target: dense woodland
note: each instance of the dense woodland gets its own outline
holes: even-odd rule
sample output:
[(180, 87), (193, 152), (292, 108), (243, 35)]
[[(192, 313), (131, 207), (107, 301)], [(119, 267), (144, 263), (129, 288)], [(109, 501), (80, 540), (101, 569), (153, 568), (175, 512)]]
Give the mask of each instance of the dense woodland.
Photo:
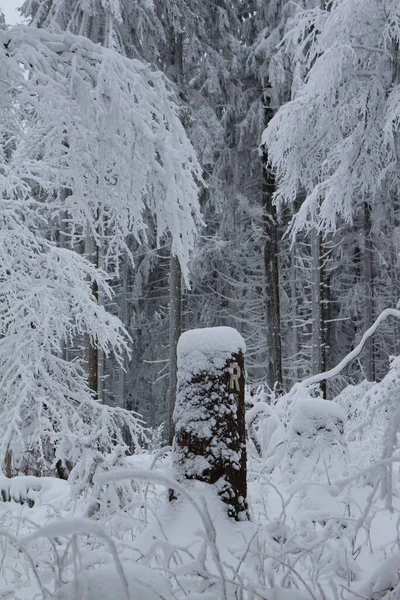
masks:
[[(18, 146), (18, 134), (9, 132), (10, 115), (3, 122), (4, 151), (9, 170), (13, 168), (46, 214), (46, 226), (40, 228), (42, 237), (54, 247), (70, 249), (107, 274), (112, 296), (93, 288), (98, 303), (120, 319), (129, 337), (130, 354), (118, 361), (77, 334), (62, 342), (66, 360), (80, 358), (86, 345), (90, 388), (106, 404), (137, 410), (153, 428), (168, 420), (168, 407), (175, 396), (175, 346), (181, 330), (223, 324), (236, 327), (246, 339), (249, 382), (253, 388), (263, 383), (271, 390), (288, 391), (295, 382), (333, 366), (349, 352), (383, 309), (395, 306), (398, 299), (398, 265), (399, 237), (397, 159), (398, 6), (396, 2), (252, 1), (113, 1), (101, 2), (29, 0), (21, 8), (31, 27), (14, 42), (33, 83), (37, 100), (51, 103), (42, 114), (27, 114), (29, 103), (20, 107), (31, 131), (30, 152), (21, 157), (7, 140)], [(129, 92), (121, 70), (124, 56), (144, 64), (165, 89), (151, 96), (143, 87), (137, 102), (157, 103), (162, 113), (170, 102), (189, 139), (193, 181), (181, 203), (169, 171), (177, 165), (155, 164), (145, 156), (152, 148), (137, 148), (148, 171), (142, 175), (139, 156), (129, 165), (131, 148), (120, 139), (137, 125), (129, 122), (124, 133), (117, 128), (130, 104), (120, 91)], [(398, 353), (398, 328), (394, 325), (382, 329), (365, 348), (358, 364), (322, 390), (328, 399), (350, 382), (381, 380), (388, 370), (390, 356)], [(97, 73), (75, 81), (75, 91), (67, 88), (74, 74), (60, 71), (55, 57), (72, 66), (72, 55), (51, 49), (50, 38), (32, 29), (59, 35), (63, 32), (81, 36), (114, 52), (112, 60), (99, 52)], [(108, 83), (110, 115), (105, 104), (86, 107), (82, 95), (101, 93)], [(46, 118), (55, 124), (40, 148), (33, 146)], [(64, 96), (50, 102), (48, 88), (64, 84)], [(35, 50), (38, 63), (27, 66), (29, 49), (39, 41), (45, 45)], [(110, 140), (102, 140), (102, 119), (110, 120)], [(177, 217), (177, 205), (190, 213), (188, 223)], [(56, 172), (55, 160), (62, 160), (62, 171)], [(75, 44), (88, 48), (81, 37)], [(76, 133), (86, 140), (72, 140)], [(185, 239), (178, 241), (183, 226)]]
[[(267, 472), (283, 503), (261, 537), (248, 533), (237, 573), (248, 554), (260, 556), (262, 544), (278, 544), (281, 558), (267, 556), (257, 575), (261, 586), (274, 590), (272, 571), (280, 572), (279, 589), (301, 589), (297, 595), (270, 595), (222, 577), (209, 523), (206, 535), (218, 575), (201, 575), (218, 589), (185, 587), (177, 570), (171, 594), (157, 597), (213, 600), (244, 599), (364, 598), (394, 600), (400, 592), (389, 576), (381, 595), (368, 588), (345, 594), (357, 577), (358, 535), (372, 526), (371, 512), (396, 511), (397, 428), (400, 420), (397, 398), (400, 345), (400, 102), (400, 8), (398, 0), (34, 0), (25, 0), (20, 10), (26, 24), (0, 28), (0, 465), (5, 476), (47, 476), (71, 482), (77, 496), (92, 486), (97, 467), (125, 467), (126, 453), (157, 452), (151, 470), (174, 435), (172, 416), (177, 394), (177, 344), (182, 331), (223, 325), (235, 328), (245, 340), (250, 481), (262, 482)], [(300, 516), (289, 535), (285, 512), (300, 480), (322, 481), (331, 467), (342, 494), (350, 480), (366, 493), (336, 500), (322, 496), (329, 512), (341, 504), (361, 507), (351, 534), (343, 521), (309, 517), (319, 533), (302, 546)], [(325, 433), (321, 443), (335, 451), (321, 466), (300, 468), (298, 453), (313, 457), (314, 445), (299, 448), (289, 440), (308, 431), (306, 421)], [(348, 453), (363, 457), (363, 485), (350, 471)], [(119, 487), (114, 496), (132, 507), (139, 487)], [(338, 560), (331, 573), (319, 571), (318, 560), (332, 551)], [(303, 403), (302, 418), (290, 409), (297, 395)], [(291, 515), (310, 509), (306, 493)], [(254, 507), (264, 507), (261, 490), (253, 488)], [(316, 418), (312, 402), (330, 401)], [(346, 418), (353, 434), (342, 440)], [(277, 465), (284, 464), (283, 480), (276, 479)], [(390, 557), (386, 546), (378, 560)]]

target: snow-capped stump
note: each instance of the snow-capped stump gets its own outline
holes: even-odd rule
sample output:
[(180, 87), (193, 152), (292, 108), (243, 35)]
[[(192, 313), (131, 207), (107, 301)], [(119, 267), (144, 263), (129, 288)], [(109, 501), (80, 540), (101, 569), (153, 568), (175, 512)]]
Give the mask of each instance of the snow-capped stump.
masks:
[(315, 398), (299, 399), (292, 408), (287, 434), (287, 470), (290, 478), (300, 481), (325, 481), (332, 477), (338, 476), (343, 473), (347, 456), (346, 445), (343, 435), (346, 416), (342, 408), (334, 402)]
[(183, 333), (180, 338), (177, 349), (178, 361), (178, 394), (174, 413), (175, 435), (173, 446), (173, 466), (178, 481), (193, 479), (216, 485), (219, 494), (228, 507), (228, 515), (238, 520), (248, 518), (247, 504), (245, 419), (244, 398), (244, 360), (245, 344), (243, 338), (235, 329), (228, 327), (217, 327), (193, 330)]

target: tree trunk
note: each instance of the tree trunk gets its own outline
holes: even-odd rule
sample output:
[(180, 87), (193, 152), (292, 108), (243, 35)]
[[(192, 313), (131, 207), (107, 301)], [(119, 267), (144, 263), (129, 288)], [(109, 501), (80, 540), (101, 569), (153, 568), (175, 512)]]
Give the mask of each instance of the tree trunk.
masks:
[[(331, 280), (322, 267), (322, 313), (323, 335), (323, 370), (326, 371), (333, 365), (328, 359), (331, 352), (333, 331), (332, 326), (333, 319), (332, 318), (332, 295)], [(322, 385), (323, 398), (329, 398), (329, 380), (325, 380)]]
[[(364, 303), (365, 328), (370, 327), (374, 319), (374, 278), (372, 234), (371, 209), (368, 203), (364, 203), (364, 244), (363, 267), (363, 274), (364, 286), (366, 293)], [(371, 381), (375, 381), (376, 376), (375, 367), (375, 356), (374, 339), (372, 336), (366, 344), (364, 351), (365, 361), (364, 369), (367, 380)]]
[[(96, 341), (91, 340), (87, 334), (85, 337), (85, 349), (87, 369), (88, 379), (88, 386), (92, 390), (94, 398), (98, 399), (99, 387), (98, 351)], [(99, 255), (97, 246), (95, 241), (88, 231), (85, 240), (85, 257), (97, 267), (98, 267)], [(97, 282), (92, 282), (92, 294), (98, 303), (99, 292)]]
[[(292, 243), (290, 251), (290, 295), (291, 293), (290, 302), (291, 314), (290, 318), (291, 328), (291, 346), (289, 356), (294, 357), (294, 364), (296, 364), (299, 350), (298, 327), (298, 303), (296, 279), (297, 277), (297, 258), (296, 247)], [(295, 368), (291, 370), (292, 378), (288, 383), (290, 387), (301, 378), (300, 370), (297, 365)]]
[(275, 188), (275, 178), (267, 166), (268, 160), (265, 152), (263, 164), (264, 174), (263, 181), (264, 231), (265, 235), (264, 256), (265, 291), (265, 301), (266, 315), (268, 360), (267, 371), (267, 384), (272, 389), (277, 385), (279, 389), (283, 390), (280, 312), (279, 271), (278, 248), (278, 232), (276, 207), (272, 204), (272, 199)]
[[(69, 248), (68, 238), (68, 234), (67, 211), (61, 210), (59, 216), (59, 238), (58, 243), (60, 248)], [(70, 353), (65, 340), (62, 340), (61, 345), (62, 350), (61, 352), (63, 360), (68, 361), (70, 360)], [(69, 194), (69, 193), (65, 188), (59, 192), (63, 203)]]
[[(178, 347), (179, 387), (179, 396), (175, 413), (176, 433), (173, 443), (172, 461), (177, 481), (198, 480), (215, 486), (215, 490), (227, 507), (229, 516), (237, 520), (249, 519), (247, 503), (247, 468), (245, 414), (244, 394), (245, 390), (244, 341), (236, 330), (226, 327), (216, 327), (189, 331), (182, 334)], [(170, 501), (175, 498), (174, 490), (170, 491)]]
[(169, 344), (169, 395), (168, 418), (168, 439), (170, 444), (172, 444), (174, 433), (173, 413), (175, 405), (177, 389), (177, 346), (179, 338), (181, 334), (182, 310), (182, 281), (180, 264), (178, 258), (171, 254), (170, 261), (170, 321)]
[[(311, 355), (312, 375), (320, 373), (325, 369), (324, 350), (324, 334), (323, 311), (322, 267), (321, 266), (321, 249), (320, 236), (316, 227), (312, 227), (310, 232), (311, 252), (311, 286), (312, 326)], [(326, 386), (321, 384), (321, 390), (326, 397)]]
[[(281, 325), (280, 308), (279, 269), (278, 244), (278, 222), (276, 206), (272, 202), (275, 189), (275, 178), (268, 166), (268, 156), (267, 151), (264, 147), (262, 164), (263, 172), (262, 184), (264, 216), (263, 220), (265, 237), (264, 254), (265, 295), (267, 346), (268, 355), (267, 384), (273, 390), (276, 384), (279, 390), (283, 390), (282, 360)], [(273, 111), (270, 106), (264, 105), (264, 123), (266, 127), (273, 116)]]
[[(121, 321), (126, 328), (128, 327), (128, 284), (129, 268), (127, 255), (123, 259), (122, 274), (121, 297), (119, 309), (119, 317)], [(118, 388), (117, 405), (126, 409), (125, 382), (126, 376), (124, 364), (118, 365)]]
[[(169, 341), (169, 387), (168, 410), (168, 438), (169, 444), (173, 444), (174, 430), (173, 414), (176, 400), (177, 386), (177, 344), (182, 331), (182, 276), (180, 264), (178, 258), (173, 254), (171, 241), (170, 270), (170, 318)], [(171, 65), (175, 74), (176, 81), (182, 88), (183, 78), (183, 33), (179, 32), (177, 33), (171, 30)]]

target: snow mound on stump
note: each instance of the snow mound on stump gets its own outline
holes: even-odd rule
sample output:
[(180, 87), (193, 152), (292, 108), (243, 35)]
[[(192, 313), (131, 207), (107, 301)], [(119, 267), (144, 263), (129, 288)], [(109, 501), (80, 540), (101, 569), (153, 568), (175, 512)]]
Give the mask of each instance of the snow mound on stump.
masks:
[(178, 376), (180, 382), (190, 381), (194, 375), (195, 376), (205, 371), (213, 371), (223, 368), (227, 360), (232, 354), (236, 354), (240, 352), (245, 353), (246, 347), (245, 343), (242, 337), (234, 328), (228, 327), (214, 327), (191, 330), (183, 333), (180, 337), (177, 348), (178, 362)]
[(178, 369), (178, 393), (174, 413), (175, 433), (172, 456), (173, 470), (178, 481), (193, 479), (216, 485), (215, 489), (221, 498), (228, 506), (228, 514), (236, 519), (247, 518), (246, 485), (246, 453), (244, 395), (244, 358), (245, 344), (240, 334), (234, 329), (227, 327), (217, 327), (190, 331), (182, 334), (177, 347)]
[(341, 475), (345, 469), (347, 453), (345, 441), (343, 435), (346, 416), (343, 410), (334, 402), (320, 399), (311, 398), (299, 400), (293, 405), (288, 426), (287, 439), (287, 452), (288, 472), (290, 480), (305, 481), (327, 481), (327, 477), (333, 477)]

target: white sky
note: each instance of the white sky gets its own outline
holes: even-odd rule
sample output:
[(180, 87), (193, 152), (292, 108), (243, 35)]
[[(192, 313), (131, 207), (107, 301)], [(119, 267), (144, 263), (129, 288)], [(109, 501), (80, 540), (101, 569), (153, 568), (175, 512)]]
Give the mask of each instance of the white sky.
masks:
[(15, 24), (19, 18), (19, 14), (16, 9), (23, 4), (23, 0), (0, 0), (0, 7), (5, 15), (6, 23), (11, 24)]

